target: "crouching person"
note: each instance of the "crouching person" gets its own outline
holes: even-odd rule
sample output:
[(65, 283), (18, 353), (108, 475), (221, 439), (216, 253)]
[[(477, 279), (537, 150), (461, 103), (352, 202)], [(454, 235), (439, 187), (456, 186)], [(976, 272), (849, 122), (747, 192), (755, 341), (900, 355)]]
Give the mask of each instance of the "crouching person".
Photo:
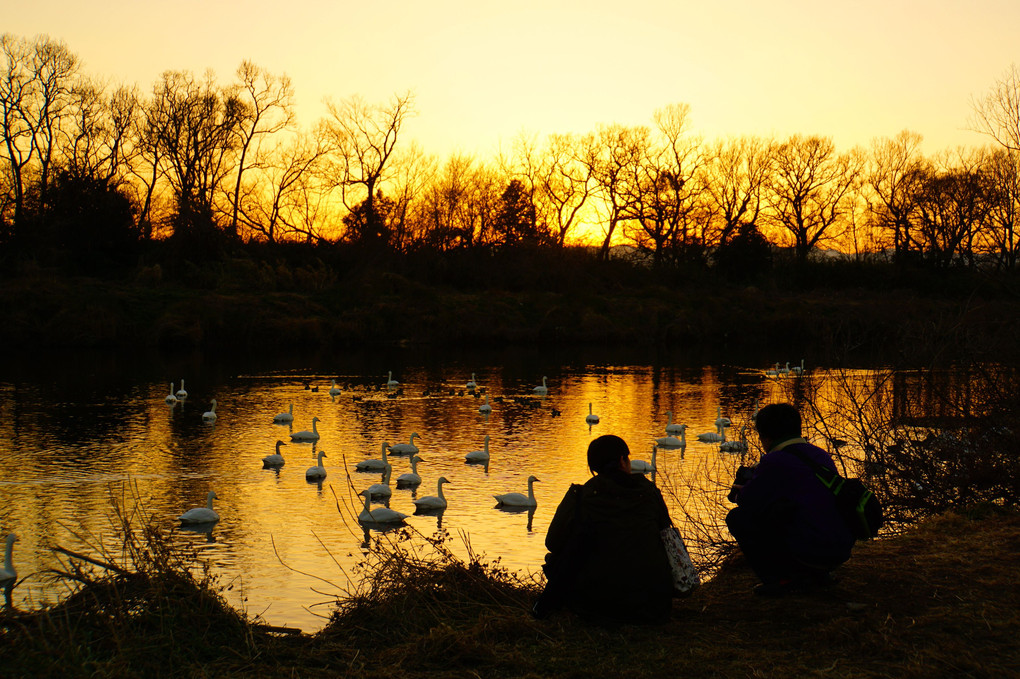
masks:
[(791, 404), (772, 404), (761, 409), (757, 414), (755, 426), (765, 453), (758, 465), (739, 473), (729, 497), (738, 505), (727, 514), (727, 526), (761, 583), (754, 589), (757, 594), (770, 595), (834, 582), (830, 572), (849, 559), (855, 539), (837, 510), (834, 496), (801, 456), (834, 471), (834, 463), (826, 451), (805, 441), (801, 433), (801, 416)]
[(624, 440), (615, 435), (605, 435), (592, 440), (587, 451), (588, 468), (594, 476), (583, 485), (572, 484), (555, 512), (546, 537), (547, 554), (544, 567), (547, 584), (531, 612), (537, 617), (545, 617), (564, 606), (585, 619), (598, 624), (663, 623), (669, 620), (672, 606), (673, 584), (670, 565), (659, 533), (671, 523), (661, 492), (645, 476), (631, 473), (629, 448)]

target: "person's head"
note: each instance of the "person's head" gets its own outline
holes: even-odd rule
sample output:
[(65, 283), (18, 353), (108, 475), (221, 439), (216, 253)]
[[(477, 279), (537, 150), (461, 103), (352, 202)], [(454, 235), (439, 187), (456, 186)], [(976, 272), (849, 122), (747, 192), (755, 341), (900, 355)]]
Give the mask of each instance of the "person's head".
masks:
[(799, 412), (793, 405), (787, 403), (769, 404), (759, 410), (755, 419), (755, 428), (767, 451), (772, 445), (788, 439), (801, 436), (801, 418)]
[(587, 452), (587, 460), (589, 469), (592, 473), (599, 474), (615, 470), (625, 470), (629, 463), (630, 453), (629, 448), (623, 439), (614, 435), (603, 435), (590, 442)]

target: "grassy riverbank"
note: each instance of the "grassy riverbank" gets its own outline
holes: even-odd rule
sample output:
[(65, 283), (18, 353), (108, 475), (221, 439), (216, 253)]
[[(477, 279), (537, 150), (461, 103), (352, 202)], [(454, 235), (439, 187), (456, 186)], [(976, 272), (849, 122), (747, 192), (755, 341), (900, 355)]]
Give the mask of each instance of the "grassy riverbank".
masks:
[(32, 269), (0, 279), (0, 344), (20, 348), (150, 348), (211, 351), (336, 350), (385, 345), (493, 346), (559, 344), (644, 346), (682, 349), (703, 346), (783, 348), (784, 352), (810, 348), (813, 356), (837, 355), (850, 349), (877, 350), (924, 363), (931, 348), (944, 352), (966, 345), (969, 355), (992, 354), (995, 360), (1009, 360), (1020, 336), (1020, 295), (1012, 293), (1009, 281), (931, 272), (920, 278), (895, 277), (886, 269), (828, 265), (806, 270), (780, 272), (750, 284), (707, 274), (662, 276), (618, 262), (596, 263), (566, 256), (560, 261), (491, 264), (472, 262), (462, 274), (457, 263), (443, 262), (391, 268), (362, 267), (345, 269), (319, 263), (298, 265), (239, 260), (180, 267), (171, 275), (158, 265), (142, 267), (116, 280), (65, 276), (53, 271)]
[(490, 565), (460, 562), (441, 553), (427, 558), (397, 549), (382, 554), (362, 589), (337, 611), (331, 623), (317, 635), (286, 634), (255, 625), (225, 605), (209, 585), (178, 574), (179, 559), (157, 537), (143, 552), (142, 563), (123, 572), (99, 576), (73, 569), (68, 573), (82, 581), (76, 594), (53, 608), (34, 613), (0, 612), (0, 666), (9, 677), (197, 677), (590, 677), (923, 677), (944, 676), (999, 677), (1020, 675), (1020, 589), (1015, 585), (1020, 566), (1020, 515), (990, 510), (932, 518), (900, 535), (858, 546), (851, 561), (840, 568), (841, 581), (828, 591), (777, 598), (752, 596), (753, 577), (737, 556), (689, 599), (675, 601), (672, 621), (664, 626), (606, 629), (589, 626), (565, 614), (540, 622), (526, 614), (536, 586)]

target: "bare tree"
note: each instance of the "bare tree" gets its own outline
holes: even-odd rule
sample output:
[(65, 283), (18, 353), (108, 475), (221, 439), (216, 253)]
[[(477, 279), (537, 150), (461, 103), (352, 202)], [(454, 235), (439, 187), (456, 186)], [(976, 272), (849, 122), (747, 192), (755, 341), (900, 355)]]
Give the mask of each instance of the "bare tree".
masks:
[(439, 169), (430, 185), (425, 188), (413, 212), (411, 235), (418, 244), (440, 251), (467, 248), (491, 241), (503, 183), (501, 174), (465, 155), (454, 155)]
[(231, 232), (236, 232), (243, 175), (248, 168), (249, 150), (258, 150), (259, 140), (287, 128), (293, 122), (293, 92), (290, 79), (287, 75), (277, 76), (245, 59), (237, 69), (236, 76), (239, 82), (238, 95), (241, 108), (237, 128), (239, 143), (235, 182), (232, 199), (232, 211), (230, 225)]
[(649, 143), (650, 130), (646, 127), (626, 127), (619, 125), (607, 125), (584, 137), (581, 154), (581, 160), (592, 179), (603, 213), (604, 238), (599, 251), (599, 259), (608, 260), (610, 248), (617, 226), (627, 219), (630, 199), (634, 192), (627, 183), (635, 181), (635, 169), (642, 160)]
[(334, 184), (340, 188), (343, 204), (350, 211), (363, 200), (366, 222), (365, 234), (374, 239), (384, 241), (389, 240), (373, 204), (377, 193), (388, 176), (389, 166), (406, 119), (414, 113), (414, 96), (410, 93), (394, 96), (387, 105), (369, 105), (356, 95), (337, 104), (328, 103), (329, 116), (321, 128), (334, 152)]
[(1014, 62), (993, 85), (991, 91), (982, 97), (971, 102), (974, 113), (972, 120), (972, 129), (989, 136), (1006, 149), (1020, 152), (1020, 70)]
[(795, 135), (777, 147), (774, 156), (774, 164), (768, 191), (772, 219), (779, 228), (788, 232), (792, 238), (798, 259), (805, 259), (812, 248), (821, 243), (839, 236), (840, 221), (848, 207), (847, 199), (859, 171), (860, 161), (855, 154), (837, 154), (832, 139)]
[(310, 205), (309, 194), (313, 192), (328, 193), (328, 189), (316, 180), (321, 174), (320, 164), (325, 155), (325, 150), (319, 141), (310, 135), (300, 135), (273, 147), (272, 162), (261, 166), (251, 174), (257, 175), (257, 179), (245, 183), (235, 202), (240, 226), (247, 232), (247, 236), (262, 236), (271, 244), (297, 234), (305, 240), (323, 236), (307, 222)]
[(927, 259), (937, 267), (947, 267), (958, 259), (973, 266), (975, 262), (974, 244), (990, 209), (988, 177), (985, 167), (985, 155), (983, 151), (966, 151), (962, 149), (954, 153), (947, 153), (938, 159), (939, 165), (926, 178), (918, 197), (919, 230)]
[(990, 242), (990, 249), (995, 252), (997, 265), (1001, 268), (1015, 269), (1020, 257), (1020, 152), (1001, 149), (991, 154), (986, 166), (989, 176), (989, 187), (992, 192), (985, 231)]
[(715, 232), (711, 239), (720, 245), (726, 245), (742, 226), (757, 226), (763, 206), (763, 191), (770, 174), (772, 163), (772, 142), (754, 137), (741, 137), (717, 143), (709, 153), (710, 160), (706, 172), (706, 199), (711, 205), (716, 224)]
[(13, 194), (13, 221), (16, 227), (23, 223), (29, 171), (34, 179), (40, 208), (45, 207), (52, 164), (62, 124), (69, 112), (73, 100), (71, 94), (76, 81), (79, 65), (78, 59), (63, 43), (42, 35), (31, 41), (6, 33), (0, 36), (0, 51), (4, 60), (0, 74), (0, 134), (4, 146), (7, 174)]
[(155, 135), (154, 142), (177, 203), (177, 228), (212, 224), (216, 193), (223, 190), (224, 181), (236, 167), (232, 162), (238, 147), (238, 127), (245, 110), (235, 95), (216, 86), (213, 75), (208, 72), (203, 81), (197, 81), (191, 73), (167, 70), (156, 85), (150, 107), (151, 133)]
[(140, 107), (137, 88), (121, 86), (108, 95), (98, 83), (83, 81), (74, 89), (75, 105), (75, 116), (69, 128), (65, 162), (67, 170), (72, 176), (96, 178), (120, 186), (129, 171), (129, 166), (135, 151), (131, 143), (131, 135), (139, 115)]
[(873, 198), (869, 203), (869, 212), (872, 225), (877, 229), (891, 234), (894, 253), (899, 259), (915, 246), (913, 234), (917, 217), (917, 197), (928, 174), (928, 164), (919, 151), (922, 136), (916, 133), (904, 130), (891, 139), (881, 139), (874, 141), (865, 175), (865, 182)]

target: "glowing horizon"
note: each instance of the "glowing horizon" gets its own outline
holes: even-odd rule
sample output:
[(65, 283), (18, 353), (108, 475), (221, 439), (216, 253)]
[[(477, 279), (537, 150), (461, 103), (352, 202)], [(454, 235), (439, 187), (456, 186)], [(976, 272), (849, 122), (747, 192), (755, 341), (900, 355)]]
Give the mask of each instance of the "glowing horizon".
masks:
[(531, 0), (513, 6), (491, 8), (456, 0), (343, 7), (317, 0), (291, 2), (284, 15), (270, 3), (135, 3), (119, 0), (98, 4), (52, 0), (8, 8), (3, 31), (26, 37), (42, 34), (64, 41), (82, 60), (86, 72), (115, 84), (136, 84), (146, 94), (164, 70), (213, 71), (221, 83), (229, 82), (242, 59), (293, 79), (300, 125), (310, 127), (325, 114), (324, 99), (338, 100), (357, 94), (371, 102), (383, 102), (398, 92), (415, 91), (418, 115), (407, 122), (407, 137), (442, 159), (458, 151), (488, 159), (519, 134), (585, 133), (602, 123), (648, 125), (655, 109), (680, 101), (692, 106), (692, 131), (710, 139), (746, 135), (781, 138), (796, 134), (830, 136), (841, 150), (907, 129), (923, 134), (925, 153), (989, 142), (967, 127), (972, 97), (981, 96), (1018, 57), (1014, 27), (1020, 24), (1020, 4), (986, 0), (963, 7), (949, 2), (860, 3), (853, 11), (795, 0), (764, 6), (731, 0), (708, 7), (689, 7), (659, 0), (639, 0), (623, 9), (608, 0), (543, 2)]

